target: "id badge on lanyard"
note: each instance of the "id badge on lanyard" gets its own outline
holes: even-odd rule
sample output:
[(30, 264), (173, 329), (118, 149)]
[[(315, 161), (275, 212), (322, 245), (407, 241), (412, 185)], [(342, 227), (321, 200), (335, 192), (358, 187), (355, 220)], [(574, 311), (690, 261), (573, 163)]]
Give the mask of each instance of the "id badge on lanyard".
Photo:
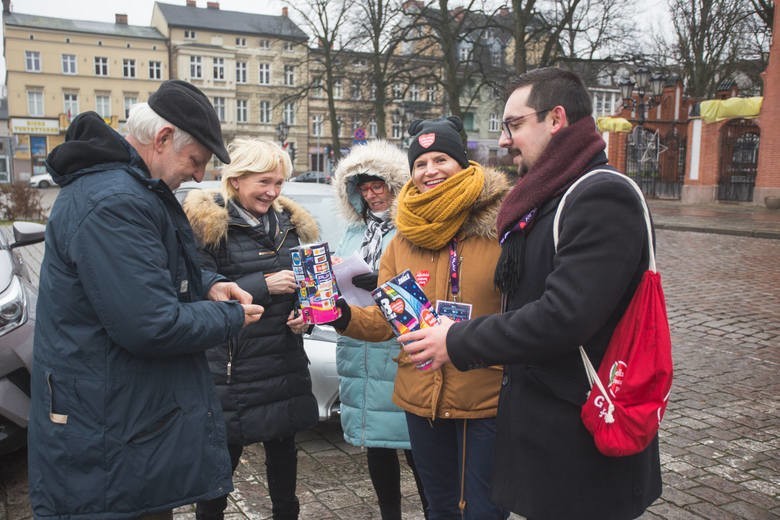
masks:
[(458, 301), (460, 290), (460, 277), (458, 267), (457, 239), (453, 238), (449, 245), (449, 271), (450, 291), (454, 301), (441, 300), (437, 300), (436, 305), (436, 311), (439, 315), (443, 315), (448, 317), (454, 321), (461, 321), (470, 319), (472, 311), (472, 304), (464, 303)]

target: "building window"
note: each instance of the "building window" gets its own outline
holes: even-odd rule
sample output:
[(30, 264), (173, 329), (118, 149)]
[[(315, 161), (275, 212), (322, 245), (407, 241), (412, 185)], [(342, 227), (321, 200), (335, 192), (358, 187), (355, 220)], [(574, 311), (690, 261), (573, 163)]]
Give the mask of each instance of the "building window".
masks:
[(67, 74), (72, 75), (77, 74), (77, 67), (76, 56), (71, 54), (62, 54), (62, 70), (63, 74)]
[(95, 75), (100, 76), (108, 76), (108, 57), (95, 57), (94, 60)]
[(295, 50), (295, 45), (293, 42), (285, 41), (283, 47), (284, 51), (291, 52)]
[(471, 42), (461, 41), (458, 47), (458, 57), (459, 61), (465, 63), (471, 61), (473, 45)]
[(153, 79), (160, 80), (162, 76), (161, 70), (162, 68), (162, 63), (159, 61), (149, 61), (149, 79)]
[(185, 29), (184, 32), (184, 38), (193, 40), (196, 39), (196, 33), (194, 30), (190, 29)]
[(39, 90), (32, 90), (27, 92), (28, 104), (28, 114), (31, 116), (44, 116), (43, 92)]
[(426, 101), (431, 103), (435, 103), (436, 101), (436, 86), (433, 85), (429, 85), (427, 89), (426, 97)]
[(287, 102), (284, 104), (283, 115), (283, 119), (286, 124), (291, 125), (295, 124), (295, 102)]
[(244, 99), (236, 99), (236, 121), (239, 123), (248, 123), (248, 100)]
[(264, 85), (270, 85), (270, 63), (259, 63), (259, 84)]
[(376, 138), (378, 129), (377, 126), (376, 120), (372, 118), (369, 122), (368, 129), (369, 136), (372, 138)]
[(376, 100), (376, 96), (377, 88), (375, 84), (372, 84), (370, 90), (370, 99), (372, 100)]
[(190, 79), (202, 79), (202, 60), (201, 56), (190, 56)]
[(133, 105), (137, 104), (137, 96), (124, 96), (124, 115), (125, 121), (129, 116), (129, 112)]
[(217, 113), (219, 121), (224, 122), (225, 120), (225, 97), (213, 97), (213, 105), (216, 113)]
[(213, 79), (219, 81), (224, 81), (225, 78), (224, 73), (224, 58), (213, 58)]
[(499, 114), (491, 113), (489, 117), (489, 131), (496, 132), (500, 131), (500, 124), (501, 120)]
[(318, 77), (314, 79), (312, 89), (313, 93), (313, 97), (320, 98), (324, 97), (323, 85), (322, 84), (322, 77)]
[(242, 47), (246, 47), (246, 38), (244, 37), (237, 37), (236, 36), (235, 41), (236, 46)]
[(351, 96), (353, 100), (358, 100), (362, 99), (362, 95), (361, 86), (359, 82), (360, 81), (355, 80), (351, 82)]
[(236, 83), (243, 84), (247, 83), (247, 62), (242, 61), (238, 61), (236, 64)]
[(492, 66), (497, 67), (501, 66), (503, 61), (502, 51), (499, 47), (491, 49), (491, 62)]
[(96, 111), (102, 118), (107, 118), (111, 116), (111, 109), (110, 96), (106, 95), (96, 95), (95, 100), (96, 107)]
[(291, 86), (295, 85), (295, 67), (292, 65), (284, 65), (284, 85)]
[(316, 137), (323, 137), (323, 126), (324, 115), (317, 115), (313, 116), (312, 135)]
[(412, 84), (409, 88), (410, 100), (413, 101), (419, 101), (420, 99), (420, 95), (419, 88), (416, 84)]
[(462, 115), (464, 130), (469, 131), (476, 131), (477, 129), (475, 125), (475, 120), (474, 113), (468, 112), (464, 112)]
[(392, 87), (392, 99), (396, 101), (402, 100), (403, 98), (403, 89), (401, 85), (399, 84), (394, 84)]
[(398, 117), (394, 117), (392, 123), (392, 139), (401, 139), (403, 134), (402, 127), (402, 120)]
[(260, 42), (259, 43), (258, 47), (261, 49), (270, 49), (270, 40), (266, 39), (262, 39), (258, 41)]
[(271, 123), (271, 105), (269, 101), (260, 101), (259, 106), (259, 123)]
[(128, 78), (135, 78), (136, 74), (136, 67), (134, 59), (123, 59), (123, 77)]
[(367, 62), (365, 59), (359, 58), (360, 59), (356, 59), (354, 63), (356, 67), (362, 68), (367, 66)]
[(41, 68), (40, 53), (37, 51), (25, 51), (25, 70), (28, 72), (40, 72)]
[(334, 80), (333, 90), (333, 94), (335, 99), (342, 99), (343, 95), (343, 82), (341, 78), (339, 78)]
[(69, 121), (74, 117), (79, 114), (78, 95), (77, 93), (65, 93), (63, 97), (64, 101), (63, 107), (63, 111), (66, 115)]

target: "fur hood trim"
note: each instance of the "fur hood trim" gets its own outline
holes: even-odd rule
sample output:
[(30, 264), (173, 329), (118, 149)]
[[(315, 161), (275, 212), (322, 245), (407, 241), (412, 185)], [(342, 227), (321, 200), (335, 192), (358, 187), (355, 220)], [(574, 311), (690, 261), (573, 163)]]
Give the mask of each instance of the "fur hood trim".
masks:
[[(456, 236), (463, 238), (478, 237), (497, 239), (496, 222), (501, 203), (503, 199), (509, 191), (510, 185), (505, 175), (500, 171), (487, 167), (483, 167), (485, 178), (485, 183), (481, 193), (473, 205), (469, 215)], [(391, 209), (394, 222), (397, 215), (397, 199)]]
[(364, 202), (357, 188), (356, 175), (361, 174), (368, 174), (379, 177), (385, 180), (395, 198), (403, 186), (410, 178), (407, 155), (393, 144), (383, 140), (374, 140), (365, 145), (354, 146), (348, 155), (339, 162), (334, 173), (334, 180), (341, 213), (348, 223), (364, 223), (363, 214)]
[[(207, 247), (215, 247), (227, 236), (228, 228), (231, 219), (220, 192), (213, 190), (197, 190), (190, 191), (183, 204), (183, 208), (196, 237), (201, 244)], [(272, 208), (277, 212), (284, 212), (289, 214), (291, 223), (295, 227), (301, 243), (310, 243), (319, 241), (320, 232), (315, 219), (305, 208), (296, 202), (284, 196), (279, 196), (274, 202)]]

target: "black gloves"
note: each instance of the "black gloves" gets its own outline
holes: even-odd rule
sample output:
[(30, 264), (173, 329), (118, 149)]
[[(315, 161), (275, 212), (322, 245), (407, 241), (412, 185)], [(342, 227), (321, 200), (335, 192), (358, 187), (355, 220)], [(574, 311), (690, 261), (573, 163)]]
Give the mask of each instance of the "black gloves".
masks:
[(327, 323), (337, 329), (342, 330), (346, 329), (351, 319), (351, 312), (348, 303), (343, 298), (339, 298), (336, 302), (336, 306), (341, 310), (341, 316), (335, 320)]
[(374, 290), (377, 286), (378, 272), (373, 270), (372, 272), (358, 275), (354, 276), (351, 281), (357, 287), (365, 290), (370, 291)]

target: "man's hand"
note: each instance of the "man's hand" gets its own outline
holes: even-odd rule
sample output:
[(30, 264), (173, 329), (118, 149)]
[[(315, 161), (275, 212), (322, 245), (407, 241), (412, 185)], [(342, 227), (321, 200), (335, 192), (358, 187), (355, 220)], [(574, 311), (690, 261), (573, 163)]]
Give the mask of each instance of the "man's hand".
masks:
[(431, 360), (432, 364), (425, 370), (435, 370), (439, 368), (450, 361), (446, 346), (446, 338), (448, 330), (455, 322), (445, 316), (440, 316), (440, 325), (422, 329), (401, 335), (397, 339), (402, 345), (403, 350), (410, 355), (411, 359), (416, 365)]
[(207, 294), (208, 299), (215, 301), (221, 301), (236, 300), (242, 304), (251, 304), (253, 299), (250, 293), (247, 292), (242, 289), (234, 282), (218, 282), (212, 285)]
[(297, 288), (297, 284), (295, 280), (293, 272), (290, 270), (284, 270), (272, 273), (265, 276), (265, 280), (270, 294), (285, 294), (294, 293)]
[(244, 326), (246, 326), (257, 321), (259, 321), (265, 309), (262, 306), (253, 304), (242, 304), (244, 311)]

